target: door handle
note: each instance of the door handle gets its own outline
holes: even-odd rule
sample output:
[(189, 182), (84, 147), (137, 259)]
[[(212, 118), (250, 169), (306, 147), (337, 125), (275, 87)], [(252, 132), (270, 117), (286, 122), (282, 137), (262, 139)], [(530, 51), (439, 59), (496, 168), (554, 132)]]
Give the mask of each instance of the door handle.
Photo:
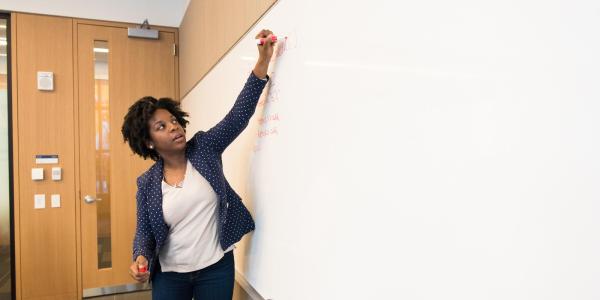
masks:
[(101, 201), (101, 199), (99, 198), (95, 198), (95, 197), (90, 195), (86, 195), (84, 198), (84, 202), (88, 204), (91, 204), (97, 201)]

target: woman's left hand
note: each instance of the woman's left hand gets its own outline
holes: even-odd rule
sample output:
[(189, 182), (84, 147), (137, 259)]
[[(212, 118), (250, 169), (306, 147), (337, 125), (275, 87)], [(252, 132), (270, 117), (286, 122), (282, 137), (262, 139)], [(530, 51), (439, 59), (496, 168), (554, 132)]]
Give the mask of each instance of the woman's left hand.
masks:
[(258, 45), (259, 57), (257, 62), (253, 71), (256, 77), (263, 79), (266, 78), (267, 73), (269, 64), (274, 51), (274, 46), (275, 42), (272, 41), (271, 38), (273, 34), (270, 30), (264, 29), (256, 35), (256, 39), (264, 38), (265, 42), (261, 45)]
[(274, 50), (274, 46), (275, 42), (272, 41), (273, 32), (267, 29), (263, 29), (256, 35), (256, 39), (264, 38), (266, 40), (265, 41), (262, 45), (258, 45), (259, 55), (259, 61), (264, 61), (269, 62), (273, 54)]

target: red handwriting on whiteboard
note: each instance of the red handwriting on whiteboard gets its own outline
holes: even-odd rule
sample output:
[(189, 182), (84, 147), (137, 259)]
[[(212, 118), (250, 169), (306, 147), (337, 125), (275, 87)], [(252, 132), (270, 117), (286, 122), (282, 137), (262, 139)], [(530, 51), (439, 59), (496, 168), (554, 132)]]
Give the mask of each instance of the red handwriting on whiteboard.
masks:
[(271, 80), (270, 80), (268, 89), (267, 94), (265, 97), (261, 97), (261, 98), (257, 105), (260, 107), (266, 105), (266, 104), (275, 102), (279, 100), (279, 89), (274, 76), (275, 72), (272, 72), (270, 76), (271, 76)]
[(285, 53), (287, 49), (287, 43), (288, 37), (286, 36), (282, 41), (277, 44), (277, 47), (275, 56), (278, 57), (279, 57)]
[(279, 89), (277, 88), (271, 89), (267, 97), (270, 102), (275, 102), (279, 100)]
[(260, 125), (262, 125), (266, 123), (274, 121), (280, 121), (278, 113), (276, 113), (274, 114), (268, 115), (264, 117), (259, 118), (258, 122), (259, 122)]
[(278, 133), (277, 127), (272, 127), (274, 128), (259, 130), (257, 135), (259, 138), (263, 138), (274, 135), (277, 135)]
[(267, 104), (272, 103), (276, 101), (277, 100), (269, 97), (265, 97), (267, 98), (262, 99), (258, 102), (258, 106), (263, 106)]

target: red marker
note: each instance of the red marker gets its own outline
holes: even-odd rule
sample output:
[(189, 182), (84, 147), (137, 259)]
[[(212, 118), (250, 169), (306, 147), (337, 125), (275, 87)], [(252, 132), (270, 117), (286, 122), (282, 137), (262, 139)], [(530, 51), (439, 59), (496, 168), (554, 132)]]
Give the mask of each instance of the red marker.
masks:
[(138, 265), (138, 271), (141, 273), (145, 273), (147, 270), (147, 265)]
[[(256, 39), (257, 46), (258, 45), (263, 45), (267, 39), (265, 38), (259, 38), (261, 39)], [(273, 42), (277, 42), (277, 37), (274, 35), (271, 36), (271, 41)]]

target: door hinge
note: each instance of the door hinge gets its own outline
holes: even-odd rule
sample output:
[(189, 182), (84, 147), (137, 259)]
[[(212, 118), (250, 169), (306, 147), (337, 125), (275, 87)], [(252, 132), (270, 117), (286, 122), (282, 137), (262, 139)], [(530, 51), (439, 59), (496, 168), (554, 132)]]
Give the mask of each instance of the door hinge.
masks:
[(177, 52), (178, 48), (177, 50), (177, 45), (175, 44), (173, 44), (172, 50), (173, 56), (177, 56)]

